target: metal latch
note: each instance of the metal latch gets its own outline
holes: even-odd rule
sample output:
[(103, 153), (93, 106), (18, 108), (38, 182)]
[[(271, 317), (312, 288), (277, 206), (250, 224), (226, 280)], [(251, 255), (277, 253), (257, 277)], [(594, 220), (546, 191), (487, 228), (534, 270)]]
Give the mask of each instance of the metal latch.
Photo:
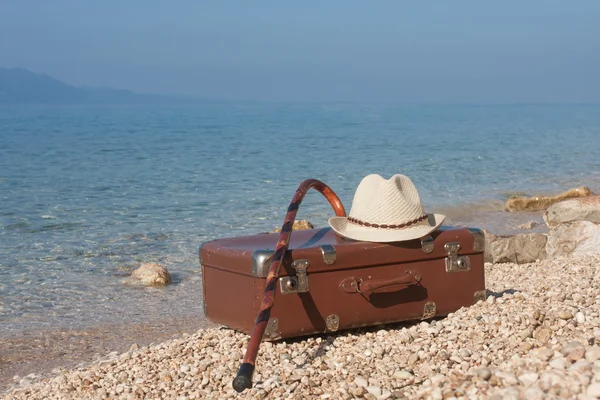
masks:
[(434, 248), (434, 241), (431, 235), (428, 235), (428, 236), (421, 238), (421, 242), (422, 250), (426, 253), (428, 254), (433, 252)]
[(470, 260), (468, 256), (459, 256), (458, 252), (461, 247), (458, 242), (452, 242), (450, 243), (446, 243), (444, 247), (448, 254), (448, 257), (445, 258), (446, 272), (465, 272), (470, 270)]
[(321, 245), (320, 247), (323, 257), (324, 264), (331, 265), (335, 263), (337, 258), (335, 248), (331, 245)]
[(307, 273), (307, 269), (310, 265), (309, 260), (296, 260), (290, 265), (296, 270), (296, 275), (292, 276), (282, 277), (279, 279), (281, 292), (283, 294), (290, 294), (308, 292), (309, 290), (309, 283)]

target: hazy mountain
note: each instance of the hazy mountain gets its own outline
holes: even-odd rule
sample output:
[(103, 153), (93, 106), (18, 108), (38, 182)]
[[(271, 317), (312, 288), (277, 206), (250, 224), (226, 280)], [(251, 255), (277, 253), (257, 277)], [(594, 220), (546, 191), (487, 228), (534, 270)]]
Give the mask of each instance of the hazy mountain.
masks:
[(88, 88), (72, 86), (46, 75), (36, 73), (20, 68), (0, 68), (0, 104), (157, 104), (190, 103), (198, 101), (190, 98), (173, 96), (135, 93), (127, 90), (100, 88)]

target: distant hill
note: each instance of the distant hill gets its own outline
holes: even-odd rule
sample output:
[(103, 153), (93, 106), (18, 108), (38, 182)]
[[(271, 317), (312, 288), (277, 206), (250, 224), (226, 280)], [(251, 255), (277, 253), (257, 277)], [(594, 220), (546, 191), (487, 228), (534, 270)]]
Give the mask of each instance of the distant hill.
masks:
[(199, 100), (182, 97), (150, 94), (140, 94), (125, 90), (102, 88), (87, 88), (72, 86), (44, 74), (35, 73), (21, 68), (0, 68), (0, 104), (126, 104), (170, 104), (193, 103)]

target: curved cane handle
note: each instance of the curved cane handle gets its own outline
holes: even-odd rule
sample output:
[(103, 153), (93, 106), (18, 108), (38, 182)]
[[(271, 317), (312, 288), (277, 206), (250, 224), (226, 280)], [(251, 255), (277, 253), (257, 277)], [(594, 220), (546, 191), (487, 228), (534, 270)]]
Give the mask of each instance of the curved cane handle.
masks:
[(274, 304), (275, 290), (281, 264), (289, 245), (294, 221), (300, 205), (309, 188), (314, 188), (324, 195), (334, 210), (337, 216), (346, 216), (345, 210), (338, 196), (324, 183), (315, 179), (307, 179), (300, 184), (289, 206), (273, 256), (273, 260), (266, 279), (264, 297), (248, 345), (246, 353), (237, 375), (232, 384), (234, 389), (239, 392), (252, 387), (252, 377), (259, 348), (270, 316), (270, 312)]

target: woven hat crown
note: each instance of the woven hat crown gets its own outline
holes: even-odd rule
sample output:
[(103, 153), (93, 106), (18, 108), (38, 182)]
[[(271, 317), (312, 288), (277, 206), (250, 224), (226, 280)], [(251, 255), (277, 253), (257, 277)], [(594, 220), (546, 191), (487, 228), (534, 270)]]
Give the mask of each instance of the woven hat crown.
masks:
[(376, 174), (372, 174), (365, 177), (358, 186), (353, 200), (349, 217), (364, 223), (384, 225), (401, 225), (422, 218), (426, 215), (418, 192), (410, 178), (399, 174), (395, 175), (387, 180)]
[(365, 176), (357, 188), (348, 217), (336, 216), (330, 217), (328, 221), (330, 226), (337, 234), (350, 239), (375, 242), (393, 242), (409, 240), (424, 237), (440, 227), (444, 220), (445, 216), (441, 214), (431, 214), (425, 213), (420, 197), (412, 181), (404, 175), (397, 174), (387, 180), (376, 174)]

